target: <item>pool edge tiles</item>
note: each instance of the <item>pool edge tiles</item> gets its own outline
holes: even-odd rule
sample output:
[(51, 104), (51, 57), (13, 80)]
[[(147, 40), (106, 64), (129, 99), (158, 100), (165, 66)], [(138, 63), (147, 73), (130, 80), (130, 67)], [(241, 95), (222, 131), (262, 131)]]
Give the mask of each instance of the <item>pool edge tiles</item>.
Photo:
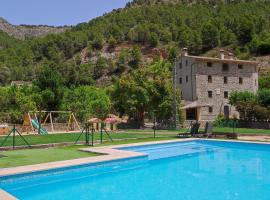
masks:
[[(202, 141), (215, 141), (232, 142), (232, 140), (209, 139), (201, 138), (186, 138), (184, 139), (179, 139), (150, 142), (135, 143), (129, 144), (114, 145), (103, 147), (93, 147), (81, 148), (82, 151), (98, 153), (103, 155), (98, 156), (82, 158), (70, 160), (52, 162), (32, 165), (23, 166), (8, 168), (0, 168), (0, 178), (6, 176), (29, 173), (33, 172), (50, 170), (51, 169), (55, 169), (82, 165), (87, 164), (103, 162), (110, 161), (118, 160), (128, 158), (132, 158), (136, 157), (145, 156), (145, 154), (138, 152), (127, 150), (119, 150), (122, 148), (150, 145), (161, 144), (165, 144), (181, 142)], [(243, 141), (233, 140), (233, 142), (239, 143), (243, 143), (270, 144), (269, 142), (265, 142)]]
[(104, 162), (115, 161), (123, 159), (133, 158), (146, 156), (145, 154), (136, 152), (131, 152), (118, 150), (114, 149), (104, 148), (84, 148), (83, 151), (87, 151), (101, 154), (103, 155), (98, 156), (82, 158), (70, 160), (59, 161), (39, 164), (22, 166), (17, 167), (7, 168), (0, 169), (0, 178), (15, 175), (21, 175), (30, 173), (46, 171), (49, 170), (66, 168), (71, 167), (81, 166), (89, 164), (102, 163)]
[(29, 173), (33, 172), (44, 171), (48, 170), (76, 166), (87, 164), (104, 162), (109, 161), (113, 161), (128, 158), (133, 158), (137, 157), (146, 156), (146, 154), (137, 152), (123, 150), (119, 150), (118, 148), (125, 147), (138, 146), (152, 144), (152, 145), (157, 144), (176, 142), (193, 141), (198, 139), (190, 138), (185, 139), (179, 139), (162, 141), (152, 142), (135, 143), (131, 144), (118, 145), (114, 145), (103, 147), (88, 147), (79, 149), (83, 151), (97, 153), (102, 155), (99, 156), (89, 157), (70, 160), (59, 161), (53, 162), (43, 163), (39, 164), (22, 166), (7, 168), (0, 168), (0, 178), (3, 177), (13, 175)]
[(1, 189), (0, 190), (0, 199), (3, 200), (17, 200), (17, 198), (16, 198), (9, 193), (8, 193), (5, 191)]

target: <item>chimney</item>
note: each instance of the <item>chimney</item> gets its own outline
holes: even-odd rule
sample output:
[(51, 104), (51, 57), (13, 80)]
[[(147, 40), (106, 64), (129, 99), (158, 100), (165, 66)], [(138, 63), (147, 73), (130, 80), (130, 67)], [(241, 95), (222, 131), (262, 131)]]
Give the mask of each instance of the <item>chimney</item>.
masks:
[(223, 61), (224, 57), (224, 50), (220, 50), (220, 59), (222, 59)]
[(182, 55), (184, 56), (188, 56), (188, 49), (187, 48), (183, 48), (182, 51)]
[(234, 59), (234, 57), (233, 53), (229, 53), (228, 56), (229, 54), (229, 59), (232, 60)]

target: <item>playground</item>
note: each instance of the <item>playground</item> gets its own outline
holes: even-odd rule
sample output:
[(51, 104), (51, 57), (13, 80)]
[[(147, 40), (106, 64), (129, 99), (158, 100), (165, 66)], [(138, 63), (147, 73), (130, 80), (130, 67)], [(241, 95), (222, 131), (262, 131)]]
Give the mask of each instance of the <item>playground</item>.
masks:
[(56, 134), (61, 134), (65, 133), (70, 134), (79, 133), (75, 140), (75, 144), (79, 143), (81, 137), (84, 136), (86, 144), (89, 145), (90, 143), (90, 136), (91, 138), (91, 144), (93, 147), (94, 141), (94, 133), (100, 133), (100, 139), (102, 144), (104, 134), (112, 141), (113, 141), (109, 133), (117, 131), (117, 124), (120, 119), (113, 115), (109, 115), (106, 119), (102, 120), (97, 118), (92, 118), (87, 121), (83, 123), (79, 123), (75, 116), (73, 112), (67, 111), (41, 111), (37, 112), (31, 111), (24, 114), (23, 119), (22, 125), (11, 124), (5, 123), (0, 124), (0, 136), (4, 136), (4, 140), (0, 141), (0, 148), (9, 144), (9, 141), (12, 140), (11, 146), (15, 149), (16, 145), (21, 144), (16, 142), (16, 136), (18, 136), (24, 144), (30, 148), (31, 146), (29, 142), (25, 138), (26, 136), (33, 135), (37, 135), (42, 136)]

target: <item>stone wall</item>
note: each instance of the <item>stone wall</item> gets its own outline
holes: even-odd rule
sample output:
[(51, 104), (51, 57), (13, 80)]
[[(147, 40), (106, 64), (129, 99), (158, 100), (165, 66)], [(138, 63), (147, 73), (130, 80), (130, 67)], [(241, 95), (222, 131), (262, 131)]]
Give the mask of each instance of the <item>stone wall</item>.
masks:
[[(182, 94), (184, 99), (188, 101), (194, 101), (194, 98), (196, 98), (195, 82), (195, 78), (194, 74), (195, 66), (193, 65), (194, 61), (193, 59), (186, 57), (182, 57), (180, 61), (177, 63), (176, 70), (176, 84), (181, 88)], [(181, 85), (179, 79), (182, 78), (182, 82)], [(186, 81), (186, 77), (188, 77), (188, 81)]]
[[(196, 70), (196, 91), (197, 97), (199, 104), (209, 104), (213, 106), (213, 112), (209, 114), (209, 108), (205, 107), (201, 108), (201, 116), (200, 120), (215, 120), (218, 115), (224, 113), (224, 106), (229, 106), (230, 117), (239, 117), (239, 113), (235, 109), (233, 106), (229, 105), (229, 98), (224, 98), (224, 92), (227, 91), (229, 96), (233, 91), (245, 91), (256, 92), (258, 88), (258, 76), (254, 66), (249, 65), (243, 66), (243, 69), (238, 69), (238, 64), (229, 64), (229, 72), (222, 72), (222, 63), (213, 63), (212, 67), (207, 67), (206, 63), (198, 63)], [(208, 91), (212, 91), (213, 97), (211, 98), (208, 97)], [(208, 83), (208, 76), (212, 76), (212, 83)], [(240, 76), (243, 80), (243, 84), (239, 84), (239, 80)], [(227, 78), (227, 84), (224, 84), (224, 79), (225, 75)]]

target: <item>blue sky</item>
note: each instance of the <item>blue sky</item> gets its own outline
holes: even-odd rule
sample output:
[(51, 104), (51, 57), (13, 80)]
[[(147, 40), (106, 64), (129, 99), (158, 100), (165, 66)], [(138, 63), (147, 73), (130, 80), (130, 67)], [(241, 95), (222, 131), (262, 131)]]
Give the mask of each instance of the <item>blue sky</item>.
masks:
[(93, 18), (100, 16), (105, 13), (117, 8), (124, 7), (126, 3), (131, 0), (1, 0), (0, 11), (0, 17), (2, 17), (9, 21), (10, 23), (18, 25), (19, 24), (28, 24), (37, 25), (41, 24), (54, 25), (74, 25), (81, 22), (86, 22)]

